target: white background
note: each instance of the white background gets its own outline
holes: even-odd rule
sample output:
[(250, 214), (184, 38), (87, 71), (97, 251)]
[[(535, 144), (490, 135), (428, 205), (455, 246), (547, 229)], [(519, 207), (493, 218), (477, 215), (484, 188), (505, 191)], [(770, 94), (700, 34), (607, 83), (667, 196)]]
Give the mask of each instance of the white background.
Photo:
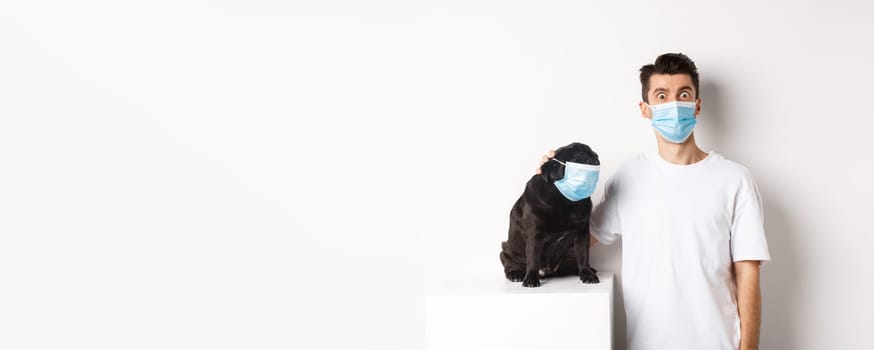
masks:
[[(874, 67), (872, 6), (860, 1), (798, 1), (536, 2), (467, 0), (420, 2), (295, 1), (5, 2), (0, 3), (0, 349), (422, 349), (422, 295), (430, 283), (473, 271), (500, 271), (499, 244), (506, 237), (509, 211), (545, 151), (575, 141), (589, 144), (602, 156), (602, 183), (623, 159), (656, 147), (652, 129), (639, 115), (638, 68), (666, 52), (685, 52), (700, 66), (703, 108), (695, 135), (704, 150), (714, 149), (753, 171), (764, 199), (766, 228), (773, 261), (763, 268), (762, 349), (874, 349), (869, 329), (874, 324), (871, 210), (874, 171), (870, 161)], [(620, 245), (594, 248), (594, 267), (619, 272)]]

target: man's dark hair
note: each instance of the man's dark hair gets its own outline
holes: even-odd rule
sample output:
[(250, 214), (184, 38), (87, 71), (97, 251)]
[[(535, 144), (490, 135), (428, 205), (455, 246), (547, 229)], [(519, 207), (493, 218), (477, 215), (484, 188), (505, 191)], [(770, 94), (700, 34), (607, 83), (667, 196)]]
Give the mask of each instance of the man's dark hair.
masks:
[(642, 87), (642, 96), (644, 101), (649, 103), (647, 95), (650, 87), (650, 77), (654, 74), (666, 74), (670, 75), (677, 74), (686, 74), (690, 76), (695, 90), (695, 98), (698, 99), (699, 89), (699, 77), (696, 65), (689, 57), (681, 53), (668, 53), (658, 56), (654, 64), (649, 64), (645, 65), (640, 68), (640, 80)]

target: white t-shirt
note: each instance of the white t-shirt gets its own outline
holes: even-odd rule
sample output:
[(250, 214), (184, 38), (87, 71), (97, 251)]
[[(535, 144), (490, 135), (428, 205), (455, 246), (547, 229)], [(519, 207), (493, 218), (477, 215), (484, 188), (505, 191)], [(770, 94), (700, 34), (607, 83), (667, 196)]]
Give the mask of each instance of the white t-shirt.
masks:
[(770, 257), (763, 227), (763, 212), (762, 201), (752, 174), (744, 167), (710, 151), (705, 159), (689, 165), (679, 165), (668, 162), (655, 152), (642, 153), (623, 163), (606, 183), (604, 197), (593, 210), (591, 218), (591, 233), (601, 244), (610, 245), (621, 237), (623, 242), (622, 265), (622, 283), (627, 323), (627, 350), (688, 349), (717, 349), (734, 350), (739, 347), (740, 325), (736, 296), (736, 286), (732, 274), (732, 262), (744, 260), (761, 260), (763, 265)]

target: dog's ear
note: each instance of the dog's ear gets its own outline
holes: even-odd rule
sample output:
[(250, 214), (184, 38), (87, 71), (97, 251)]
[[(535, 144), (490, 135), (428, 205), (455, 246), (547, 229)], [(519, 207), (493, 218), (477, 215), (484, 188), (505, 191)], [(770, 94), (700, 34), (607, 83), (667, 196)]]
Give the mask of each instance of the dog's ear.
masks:
[(551, 183), (564, 177), (564, 166), (554, 160), (550, 159), (545, 163), (541, 166), (541, 176), (547, 183)]

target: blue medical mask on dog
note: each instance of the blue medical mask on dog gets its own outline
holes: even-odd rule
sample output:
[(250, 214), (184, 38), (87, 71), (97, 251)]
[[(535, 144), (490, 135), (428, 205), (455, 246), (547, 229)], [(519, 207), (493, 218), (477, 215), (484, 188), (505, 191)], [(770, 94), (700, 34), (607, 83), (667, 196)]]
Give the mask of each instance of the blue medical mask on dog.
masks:
[(682, 143), (686, 141), (691, 134), (694, 127), (697, 123), (694, 112), (695, 112), (696, 102), (689, 102), (674, 101), (655, 105), (650, 105), (645, 102), (643, 103), (651, 108), (652, 112), (651, 124), (664, 138), (673, 143)]
[(563, 178), (554, 182), (554, 184), (562, 194), (568, 199), (575, 202), (590, 197), (594, 192), (599, 178), (600, 166), (570, 162), (563, 162), (554, 158), (550, 158), (564, 165), (565, 165), (564, 176)]

